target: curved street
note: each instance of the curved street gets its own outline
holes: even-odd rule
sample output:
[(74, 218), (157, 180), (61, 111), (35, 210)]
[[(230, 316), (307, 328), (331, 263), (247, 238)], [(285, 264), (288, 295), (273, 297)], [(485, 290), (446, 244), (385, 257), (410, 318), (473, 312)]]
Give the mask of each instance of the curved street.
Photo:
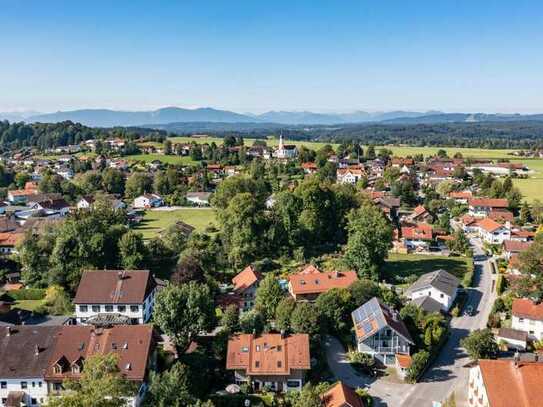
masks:
[(460, 345), (460, 340), (468, 335), (470, 331), (485, 327), (496, 296), (490, 261), (485, 255), (480, 242), (476, 240), (472, 240), (475, 267), (473, 287), (467, 290), (468, 297), (465, 306), (471, 305), (476, 312), (471, 316), (462, 315), (451, 320), (450, 336), (438, 356), (419, 382), (415, 385), (391, 383), (384, 380), (376, 380), (358, 375), (351, 367), (345, 359), (345, 352), (340, 342), (334, 338), (327, 338), (325, 344), (328, 363), (331, 370), (338, 379), (353, 387), (367, 387), (370, 393), (375, 399), (376, 405), (385, 406), (423, 407), (432, 405), (434, 401), (442, 401), (455, 391), (457, 406), (462, 406), (466, 404), (469, 359)]

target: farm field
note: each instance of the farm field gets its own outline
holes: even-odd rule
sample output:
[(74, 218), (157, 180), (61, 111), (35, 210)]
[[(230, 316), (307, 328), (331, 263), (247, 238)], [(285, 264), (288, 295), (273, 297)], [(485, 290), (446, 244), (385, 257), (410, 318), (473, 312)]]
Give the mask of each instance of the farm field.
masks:
[(209, 208), (182, 208), (184, 209), (164, 210), (147, 210), (142, 221), (133, 229), (142, 233), (145, 239), (149, 239), (154, 237), (159, 233), (175, 223), (176, 221), (180, 220), (196, 228), (196, 231), (204, 231), (209, 224), (215, 223), (215, 213), (213, 209)]
[[(513, 158), (510, 154), (513, 150), (503, 149), (491, 150), (493, 149), (468, 148), (446, 147), (424, 147), (402, 146), (385, 146), (392, 151), (394, 155), (403, 156), (419, 154), (426, 156), (436, 154), (438, 150), (443, 149), (447, 151), (450, 157), (458, 152), (467, 157), (486, 158), (490, 159), (507, 158)], [(222, 144), (222, 139), (217, 137), (200, 137), (196, 138), (180, 136), (169, 138), (174, 143), (189, 143), (194, 141), (197, 143), (209, 143), (214, 142), (217, 144)], [(297, 141), (285, 140), (286, 143), (318, 150), (326, 143), (305, 141)], [(269, 146), (274, 146), (278, 144), (278, 138), (268, 138), (266, 141)], [(246, 138), (244, 144), (251, 146), (256, 139)], [(332, 147), (336, 147), (340, 144), (335, 143), (331, 143)], [(376, 146), (376, 149), (382, 148), (382, 146)]]
[(139, 154), (135, 155), (129, 155), (124, 158), (134, 162), (138, 161), (148, 163), (153, 161), (158, 160), (166, 164), (180, 164), (184, 165), (197, 164), (188, 156), (166, 155), (158, 154)]
[(403, 254), (391, 253), (388, 258), (383, 268), (384, 277), (387, 282), (395, 284), (403, 284), (405, 278), (414, 275), (419, 276), (426, 273), (440, 269), (444, 269), (450, 273), (461, 279), (464, 274), (469, 270), (469, 266), (470, 259), (462, 257), (454, 257), (411, 254)]
[(513, 184), (520, 190), (524, 197), (529, 203), (532, 202), (536, 199), (543, 200), (543, 159), (516, 159), (510, 161), (515, 162), (522, 162), (535, 172), (527, 179), (514, 179)]

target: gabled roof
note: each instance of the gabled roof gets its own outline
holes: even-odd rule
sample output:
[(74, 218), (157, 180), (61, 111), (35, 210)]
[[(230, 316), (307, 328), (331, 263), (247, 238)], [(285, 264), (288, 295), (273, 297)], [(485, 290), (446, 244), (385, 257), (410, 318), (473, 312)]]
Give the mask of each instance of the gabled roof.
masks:
[(543, 303), (536, 304), (529, 299), (523, 298), (521, 299), (514, 299), (512, 306), (512, 315), (518, 317), (530, 319), (543, 321)]
[(47, 367), (51, 356), (53, 352), (56, 336), (60, 329), (58, 326), (22, 326), (0, 327), (0, 378), (5, 379), (14, 378), (26, 378), (41, 377), (44, 371)]
[(519, 253), (525, 251), (530, 247), (533, 242), (527, 242), (515, 240), (505, 240), (503, 243), (505, 252), (515, 253)]
[(361, 398), (356, 394), (355, 390), (348, 386), (344, 384), (340, 381), (325, 393), (321, 397), (322, 402), (324, 403), (324, 407), (364, 407), (364, 404)]
[(66, 360), (71, 365), (80, 360), (85, 360), (94, 355), (99, 354), (103, 355), (113, 353), (119, 356), (118, 366), (120, 371), (127, 379), (140, 381), (144, 379), (151, 350), (153, 330), (151, 325), (117, 325), (110, 328), (96, 328), (92, 326), (79, 326), (67, 325), (60, 328), (45, 376), (47, 380), (62, 380), (70, 378), (78, 378), (80, 374), (69, 371), (56, 374), (53, 367), (60, 360)]
[(491, 233), (503, 227), (504, 226), (491, 219), (487, 217), (478, 221), (477, 224), (478, 226), (487, 232)]
[(433, 230), (431, 225), (423, 223), (421, 223), (414, 226), (402, 226), (401, 230), (403, 238), (408, 239), (415, 240), (413, 239), (422, 240), (432, 240), (433, 236)]
[(411, 301), (413, 303), (418, 306), (423, 310), (429, 313), (439, 312), (441, 309), (441, 303), (431, 297), (432, 296), (425, 296), (417, 297)]
[(405, 291), (408, 295), (414, 292), (432, 287), (442, 292), (451, 297), (455, 294), (460, 282), (456, 277), (442, 269), (440, 269), (435, 271), (421, 275), (414, 284), (413, 284)]
[(355, 329), (357, 340), (362, 341), (372, 336), (384, 327), (389, 327), (406, 340), (411, 343), (413, 342), (409, 333), (403, 322), (399, 317), (398, 313), (392, 310), (387, 306), (379, 301), (376, 297), (374, 297), (351, 313)]
[(416, 206), (418, 207), (415, 207), (411, 215), (411, 216), (416, 218), (417, 217), (427, 214), (428, 212), (424, 206), (420, 205)]
[(73, 303), (80, 304), (141, 304), (155, 287), (156, 283), (153, 277), (148, 270), (97, 270), (83, 272), (77, 292)]
[(543, 382), (543, 363), (533, 362), (519, 362), (516, 364), (511, 360), (505, 360), (479, 360), (479, 365), (490, 407), (533, 407), (541, 405), (541, 386)]
[(256, 272), (252, 266), (247, 266), (244, 270), (239, 273), (231, 280), (234, 285), (234, 291), (242, 291), (250, 287), (261, 279), (262, 275), (258, 272)]
[(306, 334), (297, 334), (285, 337), (280, 334), (267, 334), (257, 337), (251, 334), (240, 334), (231, 338), (228, 343), (226, 369), (244, 369), (248, 375), (290, 375), (292, 369), (301, 369), (306, 370), (310, 369), (309, 336)]
[(350, 271), (340, 272), (336, 271), (326, 272), (321, 272), (313, 266), (311, 264), (299, 273), (289, 276), (289, 283), (292, 291), (295, 295), (304, 294), (317, 294), (325, 292), (333, 288), (347, 288), (358, 279), (355, 271)]
[(400, 367), (405, 369), (410, 367), (412, 363), (412, 358), (410, 355), (406, 354), (401, 354), (397, 353), (396, 355), (395, 353), (396, 360), (398, 364)]
[(497, 198), (472, 198), (470, 199), (469, 200), (469, 205), (475, 207), (480, 207), (501, 208), (506, 208), (509, 206), (508, 201), (507, 199)]

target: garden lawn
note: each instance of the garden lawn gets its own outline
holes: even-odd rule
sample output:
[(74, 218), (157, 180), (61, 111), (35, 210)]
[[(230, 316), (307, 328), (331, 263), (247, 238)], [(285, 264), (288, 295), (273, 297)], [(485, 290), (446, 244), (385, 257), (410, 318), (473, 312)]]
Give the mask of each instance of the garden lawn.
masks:
[(462, 257), (432, 256), (428, 255), (406, 254), (395, 254), (390, 254), (383, 268), (383, 278), (388, 282), (394, 284), (405, 284), (403, 279), (413, 275), (417, 276), (440, 269), (443, 269), (459, 278), (461, 280), (463, 276), (470, 268), (470, 259)]
[(527, 165), (529, 169), (533, 171), (529, 178), (525, 179), (513, 179), (513, 184), (518, 187), (524, 198), (530, 203), (536, 199), (543, 200), (543, 159), (515, 159), (510, 162), (521, 162)]
[(154, 237), (167, 228), (180, 220), (196, 228), (196, 231), (204, 231), (207, 226), (215, 223), (215, 211), (210, 208), (182, 208), (184, 209), (166, 210), (147, 210), (142, 221), (134, 229), (142, 233), (145, 239), (149, 239)]
[(166, 155), (158, 154), (137, 154), (135, 155), (129, 155), (125, 157), (127, 159), (132, 162), (143, 162), (148, 163), (157, 160), (165, 164), (176, 164), (187, 165), (196, 164), (195, 160), (192, 160), (190, 156)]

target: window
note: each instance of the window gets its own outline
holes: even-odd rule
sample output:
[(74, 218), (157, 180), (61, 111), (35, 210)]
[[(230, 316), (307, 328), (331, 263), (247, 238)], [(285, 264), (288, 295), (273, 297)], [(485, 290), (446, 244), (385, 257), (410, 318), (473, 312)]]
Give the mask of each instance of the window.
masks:
[(92, 307), (92, 311), (95, 312), (100, 312), (100, 306), (98, 305), (93, 305)]
[(79, 308), (80, 312), (88, 312), (88, 306), (86, 305), (80, 305)]
[(35, 387), (36, 385), (34, 381), (32, 383), (32, 387)]
[(519, 318), (519, 322), (522, 323), (524, 322), (524, 318)]
[(277, 366), (278, 368), (282, 368), (282, 361), (277, 361)]
[(37, 399), (35, 398), (31, 398), (31, 403), (32, 405), (36, 405), (37, 403)]
[(278, 345), (277, 347), (277, 351), (280, 352), (282, 351), (282, 345)]
[(62, 390), (62, 386), (61, 383), (54, 383), (54, 390), (58, 391)]
[(113, 306), (111, 305), (106, 305), (105, 307), (105, 311), (108, 312), (113, 312)]
[(139, 306), (137, 305), (131, 305), (130, 307), (130, 311), (133, 312), (138, 312), (139, 310)]
[(38, 387), (42, 388), (40, 387), (42, 387), (42, 383), (40, 380), (38, 383)]
[(256, 352), (260, 352), (260, 345), (256, 345)]
[(21, 388), (23, 389), (27, 389), (28, 385), (29, 384), (25, 381), (22, 381), (21, 384)]
[(260, 362), (259, 361), (255, 361), (255, 367), (258, 368), (260, 367)]
[(125, 312), (126, 310), (126, 306), (124, 305), (121, 305), (117, 306), (118, 313), (119, 312)]
[(440, 298), (444, 298), (444, 294), (442, 292), (440, 295)]
[(7, 383), (6, 381), (2, 381), (1, 383), (0, 381), (0, 388), (2, 389), (6, 389), (7, 387)]

